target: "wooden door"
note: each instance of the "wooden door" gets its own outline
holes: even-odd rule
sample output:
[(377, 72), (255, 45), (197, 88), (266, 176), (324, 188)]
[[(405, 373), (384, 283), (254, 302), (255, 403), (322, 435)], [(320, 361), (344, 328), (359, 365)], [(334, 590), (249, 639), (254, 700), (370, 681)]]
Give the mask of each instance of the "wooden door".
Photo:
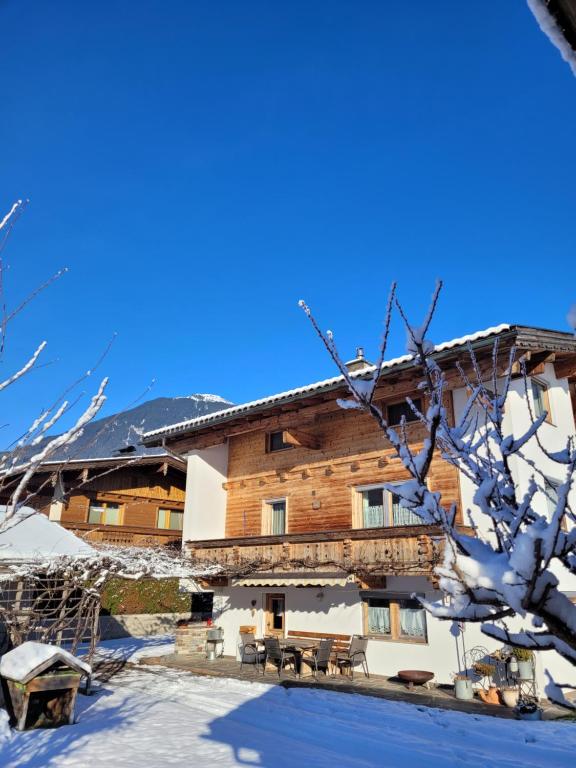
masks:
[(267, 593), (265, 596), (265, 634), (280, 637), (284, 637), (285, 631), (285, 594)]

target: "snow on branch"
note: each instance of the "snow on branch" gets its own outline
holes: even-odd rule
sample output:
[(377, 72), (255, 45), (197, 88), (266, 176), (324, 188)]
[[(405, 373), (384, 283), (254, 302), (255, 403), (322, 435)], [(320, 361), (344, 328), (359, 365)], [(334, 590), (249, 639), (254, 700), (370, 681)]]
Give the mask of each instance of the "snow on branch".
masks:
[(564, 61), (568, 63), (574, 75), (576, 75), (576, 53), (566, 39), (556, 20), (547, 7), (547, 3), (542, 0), (527, 0), (528, 5), (536, 20), (541, 30), (558, 50)]
[[(504, 415), (517, 355), (516, 349), (500, 350), (497, 337), (490, 356), (484, 355), (481, 366), (472, 345), (468, 344), (468, 360), (461, 359), (454, 367), (469, 398), (455, 424), (444, 406), (446, 375), (427, 337), (443, 285), (439, 281), (422, 324), (411, 324), (393, 288), (385, 313), (385, 328), (389, 327), (392, 301), (404, 324), (414, 371), (414, 386), (422, 395), (427, 408), (421, 413), (407, 397), (408, 404), (428, 434), (416, 451), (410, 443), (405, 421), (396, 428), (390, 427), (381, 409), (373, 403), (377, 383), (381, 385), (381, 397), (386, 395), (381, 375), (382, 361), (376, 371), (351, 375), (343, 365), (331, 334), (323, 334), (309, 307), (300, 303), (342, 375), (353, 400), (339, 400), (340, 407), (364, 411), (373, 417), (411, 479), (389, 488), (425, 523), (436, 526), (444, 538), (444, 558), (434, 571), (446, 599), (436, 602), (421, 600), (428, 611), (440, 619), (481, 623), (484, 634), (504, 640), (508, 635), (501, 622), (515, 615), (543, 630), (515, 633), (513, 644), (538, 650), (552, 649), (576, 666), (576, 606), (561, 590), (557, 573), (576, 574), (576, 519), (570, 505), (576, 470), (576, 441), (569, 437), (565, 450), (553, 452), (546, 450), (540, 435), (546, 415), (533, 417), (526, 374), (523, 370), (525, 397), (530, 426), (517, 435)], [(474, 508), (468, 511), (469, 528), (462, 527), (453, 502), (446, 506), (430, 480), (432, 461), (446, 461), (474, 486)], [(520, 483), (513, 467), (524, 464), (531, 475), (528, 484)], [(546, 479), (550, 472), (565, 478), (552, 493)]]

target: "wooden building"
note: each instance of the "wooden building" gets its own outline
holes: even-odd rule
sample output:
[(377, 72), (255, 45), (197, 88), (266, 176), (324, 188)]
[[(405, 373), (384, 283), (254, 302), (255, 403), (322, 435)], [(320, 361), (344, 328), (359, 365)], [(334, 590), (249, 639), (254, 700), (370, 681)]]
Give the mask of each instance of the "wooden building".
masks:
[[(187, 485), (183, 533), (186, 548), (197, 561), (222, 564), (227, 577), (213, 583), (215, 617), (225, 629), (225, 653), (236, 654), (239, 626), (252, 624), (259, 634), (304, 631), (359, 634), (369, 637), (369, 661), (373, 671), (392, 675), (400, 668), (434, 669), (439, 679), (447, 682), (458, 667), (454, 638), (449, 625), (429, 617), (414, 599), (414, 594), (440, 599), (432, 573), (443, 554), (440, 532), (403, 507), (392, 486), (408, 476), (377, 424), (366, 415), (339, 407), (338, 398), (347, 397), (344, 379), (340, 376), (145, 434), (143, 440), (148, 447), (161, 446), (188, 458)], [(576, 377), (576, 339), (569, 334), (505, 325), (437, 346), (436, 355), (447, 375), (446, 408), (457, 419), (464, 406), (467, 395), (455, 363), (471, 371), (469, 351), (472, 347), (484, 376), (491, 372), (494, 341), (499, 340), (498, 377), (504, 372), (511, 350), (524, 361), (532, 385), (533, 409), (545, 402), (550, 413), (550, 424), (542, 427), (554, 450), (575, 430), (573, 388)], [(417, 372), (407, 356), (384, 363), (376, 397), (392, 425), (407, 417), (406, 430), (411, 447), (417, 449), (426, 435), (405, 399), (421, 400)], [(445, 506), (455, 502), (461, 526), (467, 519), (464, 513), (473, 507), (472, 490), (452, 466), (436, 456), (430, 475), (430, 487), (441, 492)], [(527, 401), (522, 376), (513, 381), (507, 407), (511, 420), (524, 419)], [(358, 357), (348, 365), (356, 378), (366, 377), (374, 368)], [(466, 643), (487, 642), (473, 627)]]
[(29, 504), (66, 528), (91, 541), (115, 544), (152, 546), (165, 544), (180, 545), (184, 508), (186, 469), (185, 462), (166, 455), (147, 456), (132, 458), (114, 457), (90, 460), (73, 460), (66, 462), (48, 462), (36, 473), (28, 488), (31, 497)]

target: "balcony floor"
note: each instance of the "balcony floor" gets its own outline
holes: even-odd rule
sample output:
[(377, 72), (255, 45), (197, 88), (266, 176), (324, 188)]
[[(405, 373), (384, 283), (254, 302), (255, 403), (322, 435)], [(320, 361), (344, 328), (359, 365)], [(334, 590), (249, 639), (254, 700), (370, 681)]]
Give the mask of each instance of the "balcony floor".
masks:
[[(394, 701), (400, 701), (423, 706), (457, 711), (479, 715), (489, 715), (509, 719), (513, 718), (512, 710), (503, 706), (488, 705), (478, 700), (467, 702), (456, 700), (453, 695), (451, 687), (440, 686), (427, 689), (419, 686), (409, 691), (404, 684), (392, 678), (370, 674), (369, 680), (360, 672), (356, 673), (353, 680), (344, 675), (330, 676), (319, 675), (316, 681), (311, 677), (297, 679), (290, 671), (286, 671), (280, 680), (276, 671), (269, 667), (264, 675), (249, 664), (244, 666), (241, 672), (239, 662), (231, 657), (222, 657), (210, 662), (203, 657), (171, 654), (164, 656), (142, 658), (138, 664), (143, 665), (164, 666), (189, 672), (195, 675), (231, 678), (241, 680), (262, 682), (290, 687), (305, 687), (364, 695)], [(544, 719), (553, 719), (565, 715), (566, 711), (544, 701)]]

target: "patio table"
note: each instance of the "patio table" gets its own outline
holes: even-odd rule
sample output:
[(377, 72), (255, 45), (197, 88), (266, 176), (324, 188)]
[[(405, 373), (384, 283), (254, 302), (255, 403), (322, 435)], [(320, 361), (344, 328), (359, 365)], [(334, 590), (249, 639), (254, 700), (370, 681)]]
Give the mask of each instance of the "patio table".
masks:
[(297, 674), (301, 677), (313, 676), (312, 668), (306, 664), (302, 665), (301, 660), (303, 652), (317, 648), (319, 645), (320, 640), (292, 638), (280, 638), (280, 647), (292, 650), (295, 654)]

